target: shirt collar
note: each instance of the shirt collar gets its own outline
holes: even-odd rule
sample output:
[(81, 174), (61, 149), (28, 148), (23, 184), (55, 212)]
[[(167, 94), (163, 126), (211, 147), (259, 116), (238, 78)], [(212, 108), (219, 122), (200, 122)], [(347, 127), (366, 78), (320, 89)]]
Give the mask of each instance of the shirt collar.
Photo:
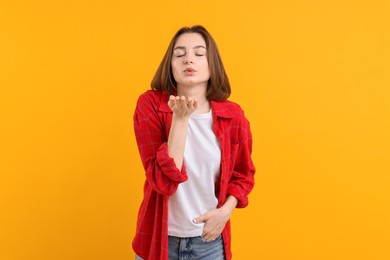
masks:
[(228, 118), (232, 118), (232, 112), (227, 104), (227, 102), (220, 102), (212, 100), (211, 101), (211, 105), (213, 113), (218, 117)]
[(172, 111), (168, 105), (169, 95), (168, 93), (164, 92), (163, 92), (161, 96), (161, 100), (159, 108), (159, 111), (164, 112), (172, 113)]

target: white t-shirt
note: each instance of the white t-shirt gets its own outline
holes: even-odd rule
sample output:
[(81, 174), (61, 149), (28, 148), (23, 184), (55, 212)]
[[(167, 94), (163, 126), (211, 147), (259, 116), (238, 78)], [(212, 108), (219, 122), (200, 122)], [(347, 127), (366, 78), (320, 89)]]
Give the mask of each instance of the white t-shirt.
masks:
[(217, 139), (212, 129), (212, 112), (204, 114), (192, 114), (189, 120), (184, 153), (184, 162), (188, 177), (188, 181), (179, 184), (177, 191), (174, 195), (170, 196), (168, 206), (168, 234), (172, 236), (183, 237), (190, 237), (201, 236), (204, 223), (194, 224), (192, 221), (206, 212), (216, 208), (218, 201), (215, 195), (215, 181), (220, 172), (221, 150)]

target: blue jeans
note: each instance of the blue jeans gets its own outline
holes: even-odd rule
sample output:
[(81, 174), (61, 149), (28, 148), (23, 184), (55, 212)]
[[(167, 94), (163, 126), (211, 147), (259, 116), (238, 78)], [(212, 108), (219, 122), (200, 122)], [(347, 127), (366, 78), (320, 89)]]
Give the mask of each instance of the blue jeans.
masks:
[[(208, 242), (204, 241), (200, 236), (196, 237), (183, 238), (171, 236), (168, 237), (168, 260), (173, 260), (224, 260), (224, 249), (222, 236), (220, 235), (216, 240)], [(143, 260), (142, 258), (136, 255), (136, 260)]]
[(171, 236), (168, 237), (168, 259), (171, 260), (225, 260), (224, 252), (224, 248), (222, 236), (220, 235), (216, 240), (208, 242), (204, 240), (199, 236), (197, 237), (193, 237), (183, 238)]

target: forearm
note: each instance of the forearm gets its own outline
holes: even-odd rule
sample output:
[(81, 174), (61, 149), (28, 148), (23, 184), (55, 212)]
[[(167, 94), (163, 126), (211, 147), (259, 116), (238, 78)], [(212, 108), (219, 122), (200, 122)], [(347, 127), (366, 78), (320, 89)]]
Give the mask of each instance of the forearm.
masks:
[(220, 209), (224, 214), (227, 218), (231, 218), (230, 217), (233, 211), (236, 207), (238, 203), (238, 201), (235, 197), (230, 195), (226, 200), (224, 204), (220, 207)]
[(184, 155), (184, 151), (186, 139), (187, 130), (188, 126), (188, 118), (178, 118), (173, 115), (172, 122), (169, 135), (167, 144), (168, 146), (168, 152), (169, 156), (173, 158), (178, 169), (181, 170), (183, 163)]

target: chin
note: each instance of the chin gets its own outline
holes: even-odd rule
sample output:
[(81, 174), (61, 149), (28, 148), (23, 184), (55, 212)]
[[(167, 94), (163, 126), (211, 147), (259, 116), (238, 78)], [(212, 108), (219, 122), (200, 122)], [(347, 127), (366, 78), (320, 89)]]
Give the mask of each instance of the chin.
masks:
[(191, 80), (186, 80), (188, 81), (183, 81), (179, 83), (179, 84), (187, 86), (187, 85), (191, 85), (198, 84), (198, 82)]

